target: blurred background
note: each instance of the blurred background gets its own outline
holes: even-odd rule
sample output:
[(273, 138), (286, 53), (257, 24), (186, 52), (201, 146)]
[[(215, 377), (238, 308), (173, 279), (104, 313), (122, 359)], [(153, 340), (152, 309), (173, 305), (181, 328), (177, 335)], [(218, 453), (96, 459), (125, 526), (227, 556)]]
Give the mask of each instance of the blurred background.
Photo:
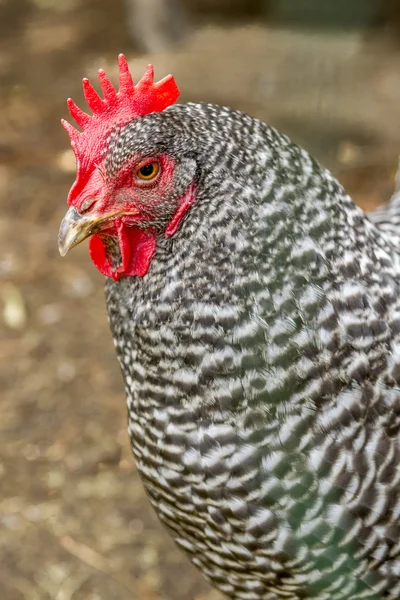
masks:
[(67, 116), (65, 100), (70, 95), (83, 107), (80, 79), (84, 76), (95, 78), (100, 66), (116, 81), (118, 52), (125, 52), (136, 80), (152, 61), (158, 79), (172, 71), (182, 91), (181, 101), (208, 101), (239, 108), (274, 125), (307, 148), (336, 175), (363, 208), (370, 209), (388, 199), (392, 193), (400, 146), (400, 9), (398, 0), (85, 0), (0, 0), (0, 563), (1, 600), (219, 600), (220, 595), (212, 591), (173, 544), (152, 513), (135, 470), (127, 440), (124, 392), (106, 317), (102, 278), (91, 264), (85, 243), (62, 260), (57, 253), (56, 237), (75, 169), (74, 158), (59, 119)]

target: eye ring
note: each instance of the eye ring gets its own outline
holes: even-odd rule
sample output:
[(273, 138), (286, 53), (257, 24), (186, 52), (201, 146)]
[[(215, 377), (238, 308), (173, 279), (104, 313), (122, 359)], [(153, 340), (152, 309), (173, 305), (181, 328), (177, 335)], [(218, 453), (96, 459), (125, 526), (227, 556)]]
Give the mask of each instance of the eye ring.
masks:
[(156, 161), (151, 161), (144, 164), (139, 167), (136, 173), (136, 177), (143, 183), (148, 182), (152, 182), (158, 175), (160, 171), (160, 164)]

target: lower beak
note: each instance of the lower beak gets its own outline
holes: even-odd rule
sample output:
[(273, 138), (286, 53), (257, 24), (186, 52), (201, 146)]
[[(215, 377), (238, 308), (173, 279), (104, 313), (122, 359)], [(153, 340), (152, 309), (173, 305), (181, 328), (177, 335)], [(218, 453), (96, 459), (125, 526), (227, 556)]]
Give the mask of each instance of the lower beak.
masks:
[(93, 234), (98, 228), (99, 223), (103, 220), (101, 216), (96, 214), (84, 215), (80, 215), (74, 207), (70, 207), (67, 212), (61, 223), (58, 236), (58, 246), (61, 256), (65, 256), (69, 250)]

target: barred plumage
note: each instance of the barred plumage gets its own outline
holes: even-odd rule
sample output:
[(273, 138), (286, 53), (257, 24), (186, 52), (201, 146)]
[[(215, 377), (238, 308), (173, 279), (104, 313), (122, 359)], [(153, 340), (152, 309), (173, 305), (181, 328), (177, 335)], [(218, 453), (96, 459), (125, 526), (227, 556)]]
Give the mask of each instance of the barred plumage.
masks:
[(191, 559), (218, 588), (236, 600), (264, 600), (317, 598), (323, 600), (399, 599), (400, 595), (400, 290), (400, 265), (395, 243), (356, 208), (335, 179), (304, 152), (275, 130), (238, 112), (212, 106), (191, 104), (173, 107), (130, 124), (121, 130), (119, 148), (108, 159), (116, 168), (135, 152), (145, 155), (160, 150), (195, 163), (198, 182), (197, 199), (175, 238), (160, 239), (147, 277), (107, 281), (107, 302), (111, 325), (126, 384), (129, 413), (129, 429), (137, 465), (155, 510)]

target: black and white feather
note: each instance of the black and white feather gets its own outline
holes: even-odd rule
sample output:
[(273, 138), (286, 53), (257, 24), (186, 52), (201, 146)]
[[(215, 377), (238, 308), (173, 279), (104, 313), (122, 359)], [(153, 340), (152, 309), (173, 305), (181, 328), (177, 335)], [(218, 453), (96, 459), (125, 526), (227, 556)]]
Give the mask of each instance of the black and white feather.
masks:
[(106, 291), (111, 326), (126, 385), (132, 446), (140, 474), (155, 510), (176, 541), (214, 585), (234, 600), (398, 600), (400, 596), (400, 258), (399, 254), (400, 206), (397, 196), (389, 207), (368, 218), (357, 208), (336, 180), (306, 153), (270, 127), (239, 112), (208, 105), (175, 105), (162, 113), (148, 115), (124, 127), (106, 161), (114, 170), (131, 154), (170, 153), (177, 161), (177, 192), (184, 190), (188, 165), (197, 182), (197, 199), (174, 237), (161, 236), (147, 276), (108, 281)]

